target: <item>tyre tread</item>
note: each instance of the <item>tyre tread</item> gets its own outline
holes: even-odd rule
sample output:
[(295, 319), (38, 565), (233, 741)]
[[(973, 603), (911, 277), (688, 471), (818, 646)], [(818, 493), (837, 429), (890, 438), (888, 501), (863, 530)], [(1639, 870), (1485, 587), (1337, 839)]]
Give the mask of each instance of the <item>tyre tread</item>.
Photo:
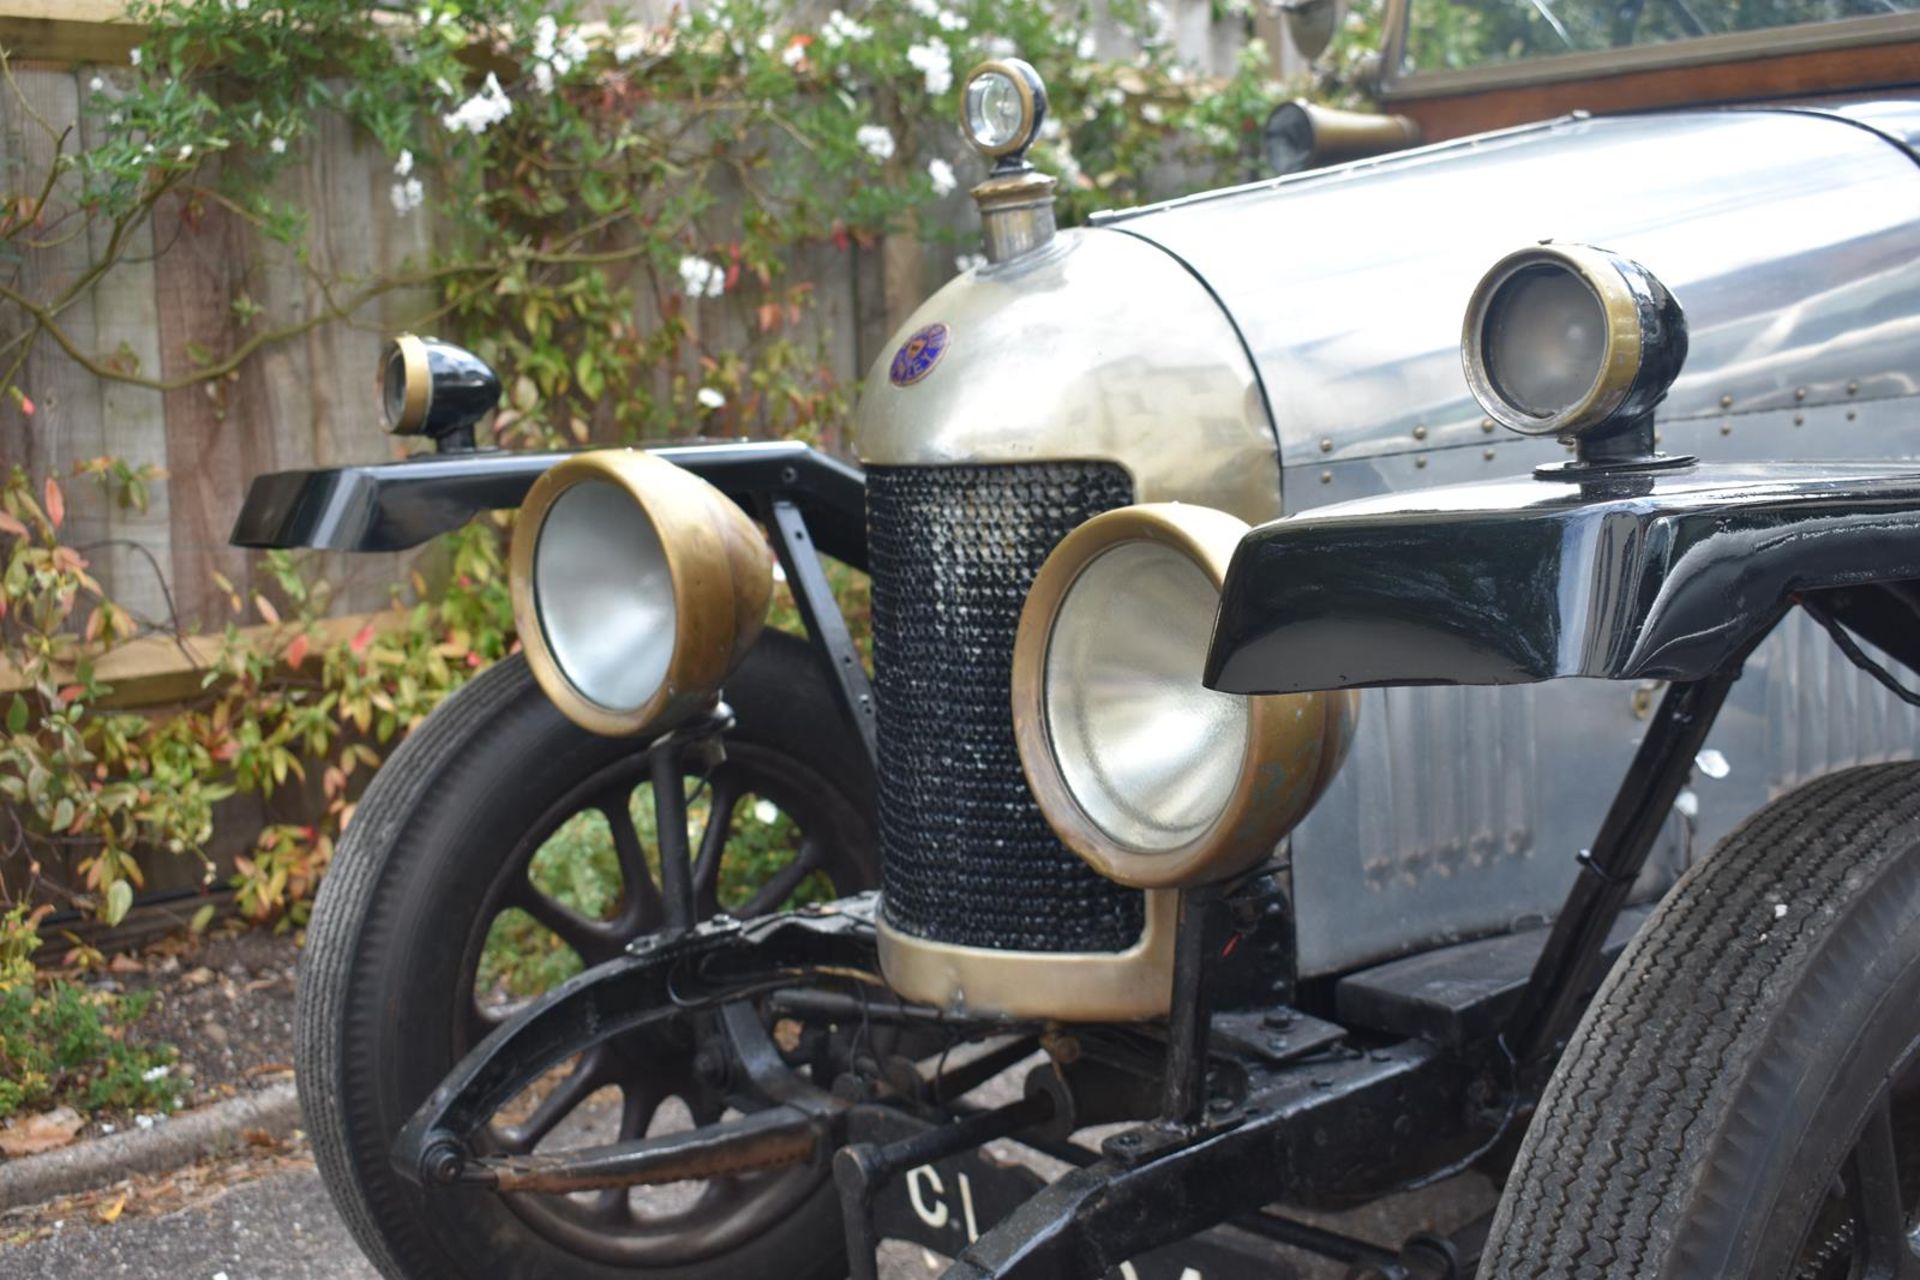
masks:
[(1721, 1161), (1705, 1158), (1718, 1137), (1736, 1136), (1749, 1063), (1827, 935), (1826, 924), (1867, 888), (1892, 859), (1912, 848), (1920, 816), (1920, 765), (1902, 763), (1847, 770), (1815, 780), (1761, 809), (1683, 876), (1629, 946), (1589, 1007), (1522, 1143), (1496, 1218), (1483, 1276), (1532, 1280), (1602, 1280), (1605, 1276), (1664, 1275), (1687, 1215), (1730, 1195)]

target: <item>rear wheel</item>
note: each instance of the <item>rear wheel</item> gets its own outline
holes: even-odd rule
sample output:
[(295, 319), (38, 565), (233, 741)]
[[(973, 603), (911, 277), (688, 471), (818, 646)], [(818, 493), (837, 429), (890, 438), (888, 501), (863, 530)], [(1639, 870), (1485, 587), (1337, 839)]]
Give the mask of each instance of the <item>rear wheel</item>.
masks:
[[(810, 1169), (632, 1192), (504, 1197), (465, 1189), (422, 1191), (396, 1176), (387, 1155), (394, 1133), (456, 1061), (522, 1000), (662, 925), (647, 742), (587, 734), (552, 707), (519, 657), (498, 664), (451, 698), (393, 754), (363, 798), (315, 906), (301, 980), (296, 1044), (307, 1124), (327, 1186), (363, 1248), (388, 1276), (459, 1278), (485, 1276), (734, 1278), (843, 1275), (837, 1207), (829, 1181)], [(796, 899), (854, 893), (874, 882), (871, 770), (802, 641), (768, 632), (726, 686), (738, 725), (726, 737), (726, 761), (686, 785), (699, 913), (761, 914)], [(490, 1148), (530, 1152), (717, 1121), (728, 1104), (698, 1060), (703, 1028), (681, 1024), (677, 1032), (603, 1043), (539, 1084), (486, 1137)]]
[(1920, 1197), (1920, 765), (1906, 763), (1850, 770), (1815, 781), (1765, 807), (1686, 875), (1637, 936), (1596, 997), (1547, 1089), (1510, 1176), (1480, 1275), (1488, 1277), (1765, 1277), (1769, 1280), (1913, 1280), (1920, 1275), (1914, 1224)]

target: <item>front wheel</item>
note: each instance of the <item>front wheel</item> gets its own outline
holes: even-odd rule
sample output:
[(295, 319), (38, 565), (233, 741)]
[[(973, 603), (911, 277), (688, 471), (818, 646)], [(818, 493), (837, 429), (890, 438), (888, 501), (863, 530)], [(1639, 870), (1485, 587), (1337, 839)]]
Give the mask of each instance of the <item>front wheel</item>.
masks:
[[(734, 1280), (844, 1275), (838, 1209), (830, 1181), (811, 1169), (747, 1175), (648, 1191), (506, 1196), (468, 1189), (423, 1190), (397, 1177), (387, 1155), (394, 1135), (437, 1083), (520, 1000), (662, 926), (647, 742), (590, 735), (557, 712), (517, 655), (477, 677), (423, 723), (380, 770), (358, 808), (314, 907), (299, 988), (295, 1049), (306, 1121), (325, 1183), (360, 1245), (387, 1276), (423, 1280), (540, 1276), (541, 1280)], [(686, 787), (699, 913), (763, 914), (796, 899), (857, 893), (875, 880), (871, 767), (804, 642), (766, 632), (725, 688), (738, 723), (726, 736), (726, 760)], [(486, 1139), (495, 1150), (526, 1151), (624, 1139), (719, 1119), (728, 1103), (699, 1070), (697, 1029), (677, 1038), (605, 1042), (538, 1085), (513, 1123), (493, 1125)]]
[(1915, 1280), (1920, 1274), (1914, 1222), (1920, 1195), (1920, 763), (1853, 769), (1817, 780), (1769, 804), (1685, 875), (1637, 936), (1600, 990), (1550, 1082), (1508, 1181), (1480, 1276), (1568, 1280), (1579, 1277)]

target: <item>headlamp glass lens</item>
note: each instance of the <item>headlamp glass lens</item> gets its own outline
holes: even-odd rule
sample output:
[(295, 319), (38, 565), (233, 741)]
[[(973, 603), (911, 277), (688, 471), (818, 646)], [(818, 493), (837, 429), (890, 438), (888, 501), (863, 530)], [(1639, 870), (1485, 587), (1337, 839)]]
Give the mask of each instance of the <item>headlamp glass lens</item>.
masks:
[(661, 539), (644, 509), (624, 488), (597, 478), (573, 485), (552, 502), (538, 531), (531, 583), (541, 633), (560, 673), (585, 698), (615, 712), (632, 712), (644, 707), (664, 682), (674, 648), (676, 620), (672, 580)]
[(1526, 266), (1502, 284), (1487, 305), (1483, 337), (1483, 367), (1496, 392), (1512, 406), (1536, 418), (1550, 418), (1578, 404), (1597, 383), (1606, 355), (1606, 318), (1597, 295), (1574, 271), (1557, 265)]
[(397, 427), (404, 421), (407, 393), (407, 371), (404, 353), (397, 343), (388, 346), (382, 373), (382, 395), (384, 416), (389, 428)]
[(1050, 742), (1062, 779), (1085, 815), (1116, 843), (1144, 852), (1173, 851), (1201, 836), (1226, 808), (1242, 771), (1248, 730), (1248, 701), (1204, 688), (1200, 680), (1219, 594), (1205, 571), (1177, 551), (1157, 543), (1136, 540), (1105, 550), (1083, 569), (1061, 601), (1048, 640), (1043, 694)]
[(1020, 87), (1009, 73), (991, 69), (972, 79), (966, 87), (965, 118), (968, 133), (975, 145), (990, 151), (1002, 149), (1015, 142), (1026, 125), (1026, 107)]

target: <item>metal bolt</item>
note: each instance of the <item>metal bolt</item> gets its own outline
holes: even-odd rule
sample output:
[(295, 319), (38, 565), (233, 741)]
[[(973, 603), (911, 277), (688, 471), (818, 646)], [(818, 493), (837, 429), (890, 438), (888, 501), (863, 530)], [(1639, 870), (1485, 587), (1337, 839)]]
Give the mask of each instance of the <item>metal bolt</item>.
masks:
[(1274, 1036), (1268, 1042), (1269, 1051), (1282, 1052), (1286, 1051), (1289, 1045), (1289, 1039), (1284, 1036)]
[(1334, 447), (1334, 440), (1330, 437), (1322, 437), (1319, 443), (1320, 450), (1324, 453), (1330, 453)]
[(1793, 419), (1793, 425), (1797, 427), (1804, 425), (1805, 419), (1804, 414), (1796, 413)]
[(1415, 465), (1416, 469), (1422, 469), (1426, 467), (1428, 462), (1426, 457), (1422, 456), (1415, 459)]
[(1724, 422), (1720, 425), (1720, 433), (1724, 436), (1730, 435), (1732, 431), (1732, 424)]
[(1804, 401), (1807, 396), (1807, 390), (1804, 386), (1795, 389), (1794, 396), (1797, 401)]
[(1413, 437), (1417, 440), (1423, 440), (1427, 438), (1428, 430), (1424, 423), (1413, 427)]
[(1323, 484), (1331, 484), (1334, 474), (1330, 471), (1323, 471), (1320, 475), (1320, 482)]
[(435, 1142), (429, 1147), (422, 1160), (422, 1170), (428, 1180), (438, 1185), (450, 1185), (457, 1180), (464, 1165), (464, 1158), (458, 1146), (452, 1141), (443, 1139)]
[(782, 468), (780, 475), (782, 484), (791, 486), (797, 482), (798, 478), (798, 474), (797, 469), (791, 466), (787, 466)]
[(1223, 1097), (1213, 1097), (1207, 1104), (1207, 1111), (1212, 1114), (1222, 1115), (1231, 1110), (1233, 1105), (1230, 1099)]
[(1859, 385), (1858, 381), (1850, 381), (1847, 385), (1846, 390), (1848, 395), (1854, 395), (1858, 393)]
[(1490, 434), (1495, 430), (1496, 424), (1491, 418), (1483, 418), (1480, 425), (1483, 432)]
[(1267, 1026), (1275, 1028), (1286, 1028), (1292, 1026), (1296, 1019), (1293, 1012), (1283, 1009), (1270, 1011), (1264, 1016), (1263, 1021)]
[(1851, 409), (1846, 412), (1846, 421), (1854, 421), (1857, 417), (1857, 412)]
[(1734, 397), (1730, 394), (1723, 394), (1720, 398), (1720, 406), (1723, 408), (1731, 407), (1734, 402)]
[(1496, 458), (1496, 453), (1495, 449), (1491, 447), (1486, 447), (1483, 452), (1484, 459), (1488, 461), (1492, 461)]

